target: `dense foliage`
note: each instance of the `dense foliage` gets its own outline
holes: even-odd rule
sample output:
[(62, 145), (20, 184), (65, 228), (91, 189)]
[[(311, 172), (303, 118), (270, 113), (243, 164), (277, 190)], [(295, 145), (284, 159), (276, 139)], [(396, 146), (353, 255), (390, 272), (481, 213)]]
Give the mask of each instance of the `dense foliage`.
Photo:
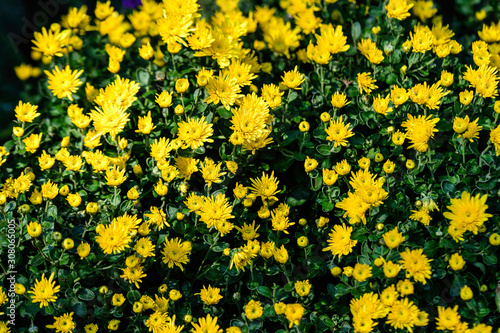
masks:
[(407, 331), (486, 332), (498, 329), (500, 301), (498, 259), (500, 216), (498, 181), (500, 174), (500, 138), (498, 89), (500, 58), (500, 23), (490, 22), (497, 8), (486, 6), (465, 22), (476, 29), (458, 37), (443, 20), (432, 1), (394, 0), (357, 5), (354, 0), (286, 0), (259, 5), (235, 0), (218, 0), (204, 12), (195, 0), (143, 0), (139, 7), (118, 12), (108, 3), (99, 2), (94, 12), (74, 7), (58, 22), (34, 34), (32, 56), (41, 66), (20, 65), (15, 72), (25, 83), (11, 139), (0, 146), (0, 195), (2, 260), (0, 332), (223, 332), (386, 332)]

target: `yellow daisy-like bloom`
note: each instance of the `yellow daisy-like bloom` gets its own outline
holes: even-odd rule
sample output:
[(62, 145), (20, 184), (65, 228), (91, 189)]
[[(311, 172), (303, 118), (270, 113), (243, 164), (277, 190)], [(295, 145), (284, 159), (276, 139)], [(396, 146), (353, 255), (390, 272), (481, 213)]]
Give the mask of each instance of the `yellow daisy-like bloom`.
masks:
[(125, 175), (125, 169), (121, 169), (114, 165), (114, 166), (106, 171), (106, 173), (105, 178), (107, 182), (106, 184), (110, 186), (118, 186), (122, 184), (127, 178)]
[(386, 322), (396, 329), (406, 329), (411, 333), (417, 317), (419, 313), (418, 307), (411, 301), (405, 298), (401, 300), (396, 300), (391, 307), (389, 312), (387, 316), (387, 320)]
[(328, 135), (327, 140), (334, 142), (334, 147), (343, 146), (347, 146), (347, 138), (354, 136), (354, 134), (350, 128), (350, 123), (345, 124), (343, 121), (343, 116), (341, 115), (335, 122), (330, 119), (330, 124), (328, 128), (325, 128), (325, 131)]
[(76, 70), (72, 71), (68, 64), (62, 71), (57, 65), (53, 71), (54, 72), (44, 71), (48, 77), (49, 83), (48, 88), (52, 91), (53, 95), (60, 99), (66, 97), (73, 102), (72, 94), (77, 92), (78, 88), (82, 83), (78, 78), (83, 74), (83, 70)]
[(53, 181), (49, 180), (47, 182), (43, 184), (41, 188), (41, 192), (43, 197), (50, 200), (54, 199), (57, 195), (59, 191), (58, 185), (51, 182)]
[(300, 89), (302, 88), (299, 87), (304, 80), (305, 80), (305, 76), (302, 74), (297, 70), (297, 66), (295, 66), (294, 70), (286, 72), (284, 72), (284, 76), (282, 76), (282, 83), (287, 87), (291, 89), (301, 90)]
[(74, 312), (70, 312), (72, 313), (66, 313), (63, 315), (58, 317), (54, 317), (55, 321), (54, 324), (50, 325), (46, 325), (47, 328), (56, 329), (56, 333), (71, 333), (74, 328), (75, 328), (75, 324), (73, 320), (73, 316)]
[[(387, 312), (377, 293), (370, 292), (363, 294), (360, 298), (356, 299), (352, 299), (350, 303), (350, 310), (354, 318), (359, 317), (368, 317), (374, 319), (381, 318), (386, 316)], [(349, 267), (351, 270), (353, 268)]]
[(252, 320), (260, 318), (263, 314), (263, 308), (260, 302), (252, 299), (245, 307), (245, 315), (247, 319)]
[(77, 252), (80, 257), (81, 260), (88, 256), (90, 254), (91, 248), (89, 244), (87, 243), (81, 243), (77, 248)]
[(143, 268), (141, 265), (137, 265), (133, 267), (127, 267), (123, 269), (122, 268), (123, 274), (119, 277), (126, 279), (129, 283), (134, 284), (139, 290), (139, 283), (143, 282), (140, 278), (148, 276), (144, 273)]
[(292, 328), (293, 325), (299, 325), (300, 322), (304, 314), (305, 310), (303, 306), (299, 303), (296, 303), (292, 304), (287, 304), (286, 307), (285, 315), (287, 319), (290, 323), (289, 324), (289, 328)]
[(43, 275), (39, 282), (38, 278), (35, 282), (35, 284), (28, 293), (34, 294), (31, 297), (33, 303), (40, 303), (40, 308), (47, 306), (49, 302), (55, 302), (57, 299), (56, 293), (60, 292), (60, 286), (56, 286), (55, 280), (53, 281), (55, 274), (53, 271), (48, 279), (45, 278), (45, 273), (41, 274)]
[(225, 75), (220, 74), (219, 76), (216, 76), (209, 79), (206, 88), (209, 95), (204, 101), (207, 103), (212, 103), (216, 105), (220, 103), (228, 110), (235, 103), (237, 99), (241, 97), (241, 87), (237, 83), (236, 78), (231, 78)]
[(393, 18), (401, 21), (405, 19), (410, 16), (409, 10), (415, 5), (412, 3), (408, 4), (407, 0), (390, 0), (388, 4), (384, 7), (387, 11), (387, 15), (389, 18)]
[(340, 259), (341, 255), (348, 255), (356, 245), (358, 241), (351, 239), (352, 227), (347, 227), (344, 223), (341, 225), (335, 225), (333, 229), (329, 234), (330, 238), (328, 241), (329, 246), (323, 249), (323, 251), (330, 251), (334, 255), (338, 255)]
[(34, 133), (22, 140), (25, 145), (25, 150), (31, 153), (35, 153), (38, 148), (39, 148), (43, 133), (37, 134), (34, 134)]
[(96, 231), (97, 235), (95, 239), (105, 254), (115, 254), (119, 253), (123, 251), (128, 247), (131, 240), (131, 237), (129, 233), (129, 229), (115, 219), (112, 223), (104, 226), (103, 224), (97, 226)]
[(364, 90), (367, 94), (370, 94), (373, 89), (377, 89), (379, 87), (375, 85), (376, 80), (371, 77), (371, 73), (367, 72), (363, 72), (365, 73), (358, 73), (357, 76), (357, 81), (360, 92), (362, 95)]
[(196, 293), (193, 295), (200, 295), (201, 300), (207, 305), (213, 305), (219, 303), (219, 301), (224, 297), (220, 295), (220, 288), (214, 288), (209, 285), (207, 289), (204, 285), (200, 293)]
[(189, 255), (191, 254), (192, 246), (191, 242), (187, 241), (183, 241), (177, 237), (173, 239), (166, 238), (164, 242), (164, 249), (162, 250), (163, 258), (163, 263), (167, 264), (169, 268), (173, 268), (175, 266), (179, 267), (183, 272), (183, 266), (189, 262)]
[(312, 286), (309, 282), (309, 280), (306, 280), (302, 281), (298, 281), (294, 283), (294, 286), (295, 290), (299, 296), (303, 297), (308, 295), (310, 292)]
[(157, 333), (164, 332), (168, 319), (168, 317), (167, 313), (163, 313), (158, 311), (155, 311), (155, 312), (151, 314), (145, 322), (145, 326), (149, 329), (148, 330), (154, 332), (152, 333)]
[(461, 317), (458, 311), (458, 305), (456, 305), (452, 308), (446, 308), (438, 305), (438, 316), (436, 319), (436, 328), (439, 330), (448, 330), (453, 331), (457, 325), (459, 325)]
[(235, 226), (235, 229), (239, 231), (241, 234), (243, 239), (246, 240), (252, 240), (260, 236), (258, 235), (261, 235), (257, 233), (257, 230), (261, 227), (258, 224), (256, 228), (255, 225), (255, 221), (253, 221), (252, 224), (248, 224), (248, 226), (245, 222), (242, 227)]
[(379, 50), (377, 46), (374, 42), (369, 39), (363, 39), (356, 45), (358, 45), (358, 49), (361, 53), (363, 55), (373, 64), (378, 64), (384, 60), (383, 51)]
[(322, 171), (322, 178), (325, 185), (329, 186), (334, 185), (338, 178), (338, 175), (336, 171), (323, 168)]
[(413, 250), (406, 249), (405, 252), (400, 253), (402, 259), (400, 262), (402, 266), (413, 279), (418, 282), (422, 282), (425, 286), (426, 280), (431, 278), (431, 267), (430, 262), (433, 260), (429, 260), (426, 255), (423, 254), (423, 249), (419, 249)]
[(336, 54), (342, 52), (346, 52), (351, 47), (347, 43), (347, 37), (343, 33), (341, 24), (335, 27), (331, 24), (320, 25), (320, 35), (315, 35), (317, 39), (317, 44), (321, 49), (325, 49), (332, 54)]
[(160, 94), (156, 94), (155, 101), (160, 107), (164, 108), (168, 107), (172, 105), (172, 93), (170, 93), (166, 91), (162, 91)]
[(405, 137), (409, 139), (412, 144), (408, 148), (413, 148), (420, 152), (426, 152), (428, 148), (428, 140), (434, 137), (434, 133), (439, 131), (434, 127), (439, 122), (440, 118), (433, 118), (432, 119), (433, 115), (424, 116), (422, 115), (415, 117), (410, 114), (407, 114), (408, 120), (403, 121), (401, 126), (406, 128)]
[(191, 322), (194, 328), (190, 332), (197, 333), (222, 333), (223, 331), (224, 330), (220, 329), (218, 324), (217, 323), (218, 318), (216, 317), (211, 317), (209, 313), (205, 318), (198, 318), (198, 323)]
[(347, 100), (346, 95), (343, 93), (339, 93), (337, 90), (332, 97), (331, 102), (332, 106), (339, 109), (351, 103), (351, 102)]
[(349, 191), (348, 196), (341, 201), (336, 203), (335, 207), (345, 210), (343, 217), (349, 216), (349, 223), (357, 223), (362, 222), (366, 225), (366, 219), (365, 212), (370, 208), (370, 204), (369, 204), (362, 199), (361, 196), (356, 193)]
[(117, 104), (109, 102), (104, 102), (101, 106), (101, 108), (97, 108), (91, 112), (90, 116), (93, 121), (94, 126), (99, 135), (103, 135), (109, 133), (113, 139), (118, 134), (122, 131), (129, 120), (129, 114), (127, 113), (125, 108)]
[(471, 142), (473, 142), (473, 139), (478, 139), (479, 137), (479, 133), (483, 128), (484, 127), (478, 125), (479, 118), (477, 118), (473, 121), (468, 123), (466, 129), (463, 133), (459, 134), (459, 138), (460, 137), (467, 139)]
[(474, 197), (471, 197), (470, 193), (463, 191), (461, 197), (462, 198), (454, 198), (450, 199), (451, 205), (446, 208), (452, 212), (444, 212), (443, 216), (450, 220), (450, 225), (459, 227), (467, 231), (471, 231), (475, 234), (477, 234), (479, 229), (492, 215), (485, 212), (489, 205), (486, 205), (487, 195), (478, 194)]
[(222, 161), (216, 165), (214, 161), (212, 159), (205, 157), (204, 163), (201, 164), (201, 170), (202, 176), (209, 187), (210, 187), (212, 183), (221, 183), (222, 181), (221, 177), (227, 173), (225, 172), (221, 172), (220, 169), (222, 165)]
[(271, 175), (267, 175), (263, 172), (261, 178), (254, 179), (250, 178), (252, 185), (250, 189), (254, 195), (261, 197), (263, 202), (270, 199), (277, 200), (277, 199), (274, 195), (279, 192), (278, 187), (279, 182), (275, 176), (274, 178), (274, 171), (272, 171)]
[(143, 117), (139, 117), (138, 124), (138, 129), (134, 132), (137, 132), (143, 134), (149, 134), (152, 130), (156, 128), (153, 123), (151, 115), (151, 111), (149, 111), (147, 115)]
[(212, 124), (208, 124), (205, 120), (203, 115), (201, 119), (195, 118), (188, 118), (187, 122), (178, 123), (178, 132), (177, 134), (179, 139), (182, 140), (183, 144), (182, 148), (184, 149), (188, 148), (195, 149), (202, 146), (206, 142), (214, 142), (210, 137), (213, 133)]
[(232, 214), (232, 208), (224, 194), (220, 194), (215, 196), (206, 197), (198, 212), (197, 213), (200, 217), (200, 221), (205, 222), (208, 228), (214, 226), (220, 231), (220, 227), (226, 223), (230, 219), (235, 217)]
[(393, 108), (388, 106), (391, 99), (388, 94), (385, 98), (384, 98), (380, 96), (380, 94), (379, 93), (377, 98), (376, 96), (373, 101), (373, 107), (375, 111), (376, 112), (383, 115), (387, 115), (389, 113), (393, 111)]
[(245, 246), (239, 248), (232, 254), (230, 268), (231, 270), (233, 266), (239, 271), (240, 270), (244, 271), (246, 266), (249, 264), (256, 255), (250, 251), (250, 249)]
[(397, 248), (405, 239), (405, 237), (399, 232), (397, 227), (395, 227), (395, 228), (383, 234), (383, 236), (382, 236), (387, 247), (391, 249)]
[(42, 27), (42, 32), (34, 32), (34, 40), (32, 40), (34, 45), (33, 50), (40, 52), (45, 56), (51, 57), (56, 56), (60, 57), (63, 56), (63, 49), (67, 43), (68, 40), (71, 33), (69, 29), (57, 32), (51, 31), (53, 30), (48, 30), (44, 27)]
[(42, 227), (40, 223), (36, 222), (30, 222), (27, 226), (27, 230), (29, 235), (34, 238), (38, 237), (41, 235), (42, 231)]
[(137, 254), (144, 258), (150, 257), (151, 256), (155, 256), (155, 246), (151, 241), (150, 239), (144, 237), (137, 240), (137, 241), (133, 249), (137, 252)]
[(15, 108), (15, 115), (18, 120), (22, 122), (31, 122), (41, 114), (37, 112), (38, 106), (39, 105), (33, 105), (28, 102), (29, 103), (24, 103), (20, 100), (19, 103)]
[(372, 267), (368, 265), (364, 264), (356, 263), (355, 268), (354, 266), (353, 277), (359, 282), (363, 282), (367, 279), (372, 276)]
[(495, 148), (496, 156), (499, 156), (500, 154), (500, 125), (495, 128), (491, 130), (490, 135), (490, 141), (493, 143)]

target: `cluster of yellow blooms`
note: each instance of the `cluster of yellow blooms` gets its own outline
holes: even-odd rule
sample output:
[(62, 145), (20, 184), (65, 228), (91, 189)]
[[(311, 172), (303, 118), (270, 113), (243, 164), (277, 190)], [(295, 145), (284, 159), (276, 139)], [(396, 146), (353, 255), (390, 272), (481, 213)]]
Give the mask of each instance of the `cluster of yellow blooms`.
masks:
[[(123, 15), (108, 2), (98, 1), (92, 16), (87, 7), (71, 8), (61, 21), (34, 33), (32, 57), (40, 66), (22, 64), (14, 69), (20, 80), (39, 80), (41, 98), (24, 98), (16, 105), (12, 139), (0, 147), (0, 203), (4, 220), (17, 219), (16, 238), (26, 267), (14, 286), (22, 316), (28, 316), (35, 326), (43, 315), (53, 315), (54, 323), (44, 327), (59, 332), (118, 330), (209, 333), (265, 331), (321, 332), (348, 327), (356, 333), (396, 330), (412, 331), (418, 327), (455, 332), (492, 332), (497, 316), (493, 297), (500, 297), (496, 268), (500, 226), (494, 214), (500, 150), (498, 84), (500, 80), (500, 23), (484, 24), (477, 40), (461, 46), (431, 0), (391, 0), (371, 5), (357, 4), (355, 0), (282, 0), (278, 6), (255, 6), (243, 13), (238, 0), (215, 0), (217, 10), (209, 18), (196, 0), (143, 0), (140, 6)], [(0, 289), (0, 307), (8, 302), (4, 284)], [(446, 304), (441, 289), (447, 287), (454, 298)], [(117, 281), (120, 290), (99, 284), (104, 280)], [(9, 324), (0, 320), (0, 332), (11, 332)], [(463, 53), (470, 53), (471, 64), (461, 64)], [(479, 11), (475, 20), (483, 21), (488, 13)], [(474, 288), (482, 293), (473, 301)], [(90, 320), (86, 312), (100, 314)]]

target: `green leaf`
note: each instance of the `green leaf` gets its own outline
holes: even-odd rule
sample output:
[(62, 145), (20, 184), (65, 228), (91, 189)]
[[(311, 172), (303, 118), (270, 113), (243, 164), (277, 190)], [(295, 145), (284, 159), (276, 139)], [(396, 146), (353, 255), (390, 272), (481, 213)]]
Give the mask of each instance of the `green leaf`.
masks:
[(141, 68), (139, 68), (136, 73), (137, 77), (137, 81), (139, 82), (142, 87), (146, 87), (148, 85), (150, 77), (150, 74), (145, 70)]
[(483, 258), (485, 264), (489, 266), (492, 266), (497, 264), (498, 260), (496, 255), (495, 254), (492, 254), (488, 255), (484, 255)]
[(6, 213), (14, 211), (14, 210), (16, 206), (16, 201), (10, 201), (5, 205), (4, 210), (5, 214)]
[(72, 307), (73, 310), (77, 316), (82, 317), (82, 318), (86, 316), (87, 312), (87, 310), (85, 304), (81, 302), (76, 302)]
[(321, 203), (323, 211), (326, 213), (327, 212), (329, 212), (334, 209), (335, 205), (333, 202), (325, 201)]
[(449, 195), (454, 193), (456, 190), (456, 188), (454, 184), (449, 181), (446, 180), (441, 183), (441, 188), (443, 191), (444, 192)]
[(85, 301), (90, 301), (94, 299), (95, 297), (95, 293), (91, 290), (87, 288), (82, 288), (78, 293), (78, 298)]
[(270, 288), (263, 286), (259, 286), (257, 289), (258, 293), (270, 299), (273, 299), (273, 295)]
[(221, 117), (225, 119), (231, 119), (232, 117), (232, 113), (228, 110), (223, 107), (221, 107), (217, 109), (217, 112), (220, 116)]
[(43, 255), (39, 254), (30, 259), (30, 265), (32, 266), (36, 266), (34, 267), (41, 265), (44, 261)]
[(321, 144), (317, 146), (316, 149), (321, 155), (328, 156), (331, 154), (331, 147), (329, 145), (323, 144)]
[(361, 24), (358, 22), (354, 22), (351, 27), (351, 34), (354, 41), (356, 41), (361, 35)]
[(310, 192), (306, 190), (302, 187), (296, 187), (287, 199), (287, 204), (290, 206), (298, 206), (302, 205), (306, 202), (310, 195)]
[(252, 281), (254, 282), (247, 282), (247, 284), (246, 284), (248, 289), (251, 290), (257, 290), (259, 286), (259, 283), (256, 281)]
[(135, 290), (132, 290), (127, 293), (127, 300), (132, 304), (137, 301), (141, 298), (141, 295), (139, 291)]

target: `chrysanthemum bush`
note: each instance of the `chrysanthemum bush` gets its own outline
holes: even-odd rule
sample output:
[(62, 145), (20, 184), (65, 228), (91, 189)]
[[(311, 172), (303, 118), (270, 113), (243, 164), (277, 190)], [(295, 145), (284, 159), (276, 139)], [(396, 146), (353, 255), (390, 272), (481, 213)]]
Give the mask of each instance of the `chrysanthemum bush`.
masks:
[[(58, 22), (35, 33), (32, 56), (41, 66), (20, 65), (15, 71), (26, 84), (17, 108), (12, 138), (0, 147), (2, 275), (1, 312), (15, 299), (15, 322), (0, 321), (0, 332), (219, 332), (386, 332), (407, 331), (488, 332), (498, 329), (500, 300), (498, 284), (500, 140), (498, 88), (500, 59), (500, 23), (494, 23), (497, 8), (486, 7), (470, 19), (478, 29), (457, 37), (430, 1), (393, 0), (366, 5), (348, 1), (290, 0), (257, 5), (230, 0), (216, 1), (211, 12), (203, 12), (196, 0), (144, 0), (137, 9), (119, 12), (108, 3), (98, 2), (94, 12), (74, 7)], [(15, 267), (8, 266), (8, 229), (15, 225)], [(6, 278), (15, 275), (15, 295)]]

